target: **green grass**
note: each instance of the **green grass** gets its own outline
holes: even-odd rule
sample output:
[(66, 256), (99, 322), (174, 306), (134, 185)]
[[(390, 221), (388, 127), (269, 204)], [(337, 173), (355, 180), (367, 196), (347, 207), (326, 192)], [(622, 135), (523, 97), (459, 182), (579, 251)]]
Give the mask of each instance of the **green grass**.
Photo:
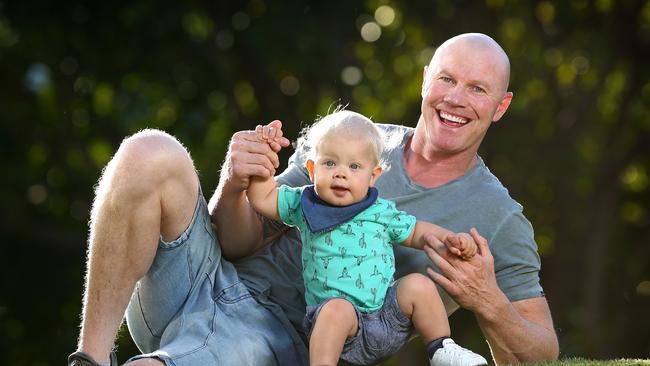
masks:
[(566, 365), (595, 366), (641, 366), (646, 365), (650, 366), (650, 359), (625, 359), (603, 360), (592, 360), (581, 358), (569, 358), (567, 359), (562, 359), (557, 361), (551, 362), (528, 363), (524, 365), (531, 366), (549, 366)]

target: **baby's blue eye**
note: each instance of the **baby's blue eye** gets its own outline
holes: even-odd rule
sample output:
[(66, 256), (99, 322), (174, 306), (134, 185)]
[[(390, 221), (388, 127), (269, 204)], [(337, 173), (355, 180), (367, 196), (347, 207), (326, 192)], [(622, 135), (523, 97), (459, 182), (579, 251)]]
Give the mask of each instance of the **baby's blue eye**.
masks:
[(356, 170), (360, 168), (360, 165), (356, 163), (354, 163), (350, 165), (350, 167), (352, 170)]
[(325, 164), (327, 167), (331, 167), (335, 166), (335, 163), (333, 161), (329, 160), (325, 162)]

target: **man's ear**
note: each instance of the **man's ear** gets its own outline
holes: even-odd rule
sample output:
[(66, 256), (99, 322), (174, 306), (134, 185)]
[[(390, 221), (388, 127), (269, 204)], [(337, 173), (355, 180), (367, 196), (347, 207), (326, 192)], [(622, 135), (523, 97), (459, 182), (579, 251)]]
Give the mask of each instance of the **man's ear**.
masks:
[(382, 174), (383, 170), (382, 170), (381, 166), (378, 166), (373, 169), (371, 177), (369, 186), (371, 187), (374, 186), (375, 183), (378, 177)]
[(496, 122), (500, 120), (507, 110), (508, 108), (511, 103), (513, 97), (513, 93), (511, 92), (506, 92), (505, 96), (503, 98), (500, 102), (494, 115), (493, 118), (492, 122)]
[(423, 97), (424, 98), (427, 80), (427, 73), (428, 67), (429, 66), (425, 65), (423, 71), (423, 75), (421, 89), (421, 97)]
[(310, 159), (308, 159), (305, 164), (305, 166), (309, 173), (310, 179), (313, 183), (314, 179), (314, 161)]

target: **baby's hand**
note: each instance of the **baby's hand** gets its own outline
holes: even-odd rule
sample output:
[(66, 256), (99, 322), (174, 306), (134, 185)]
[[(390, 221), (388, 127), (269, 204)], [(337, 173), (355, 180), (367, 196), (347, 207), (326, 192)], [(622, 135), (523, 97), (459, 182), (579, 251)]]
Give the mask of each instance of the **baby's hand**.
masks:
[(273, 142), (282, 137), (282, 130), (278, 128), (272, 127), (267, 126), (269, 125), (257, 125), (255, 129), (256, 134), (258, 139), (265, 142), (269, 143)]
[(466, 260), (471, 259), (477, 252), (477, 245), (473, 239), (470, 234), (464, 233), (459, 233), (453, 234), (454, 233), (447, 235), (444, 242), (450, 252)]

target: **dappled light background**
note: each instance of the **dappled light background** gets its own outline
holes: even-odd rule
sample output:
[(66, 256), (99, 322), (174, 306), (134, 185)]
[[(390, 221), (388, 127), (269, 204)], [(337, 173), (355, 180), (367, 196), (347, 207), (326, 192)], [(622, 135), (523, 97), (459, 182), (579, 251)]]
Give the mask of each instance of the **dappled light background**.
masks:
[[(382, 122), (415, 125), (419, 114), (422, 71), (440, 42), (462, 32), (485, 32), (501, 43), (511, 58), (513, 103), (505, 117), (491, 128), (480, 154), (523, 207), (533, 224), (543, 263), (542, 278), (561, 343), (561, 355), (597, 358), (650, 357), (650, 102), (650, 1), (620, 0), (515, 1), (511, 0), (460, 1), (266, 1), (262, 0), (163, 2), (141, 0), (128, 2), (48, 1), (0, 1), (0, 162), (4, 172), (0, 208), (3, 243), (0, 265), (0, 363), (11, 365), (60, 365), (75, 346), (81, 301), (88, 219), (95, 183), (123, 138), (144, 128), (160, 128), (176, 136), (191, 150), (205, 194), (213, 193), (231, 134), (274, 119), (283, 120), (287, 137), (294, 139), (301, 128), (340, 103)], [(487, 356), (490, 352), (471, 313), (460, 311), (451, 317), (452, 332), (458, 342)], [(425, 365), (424, 351), (417, 340), (386, 365)], [(122, 361), (137, 352), (124, 328), (119, 339), (119, 357)], [(283, 151), (283, 162), (292, 151)]]

